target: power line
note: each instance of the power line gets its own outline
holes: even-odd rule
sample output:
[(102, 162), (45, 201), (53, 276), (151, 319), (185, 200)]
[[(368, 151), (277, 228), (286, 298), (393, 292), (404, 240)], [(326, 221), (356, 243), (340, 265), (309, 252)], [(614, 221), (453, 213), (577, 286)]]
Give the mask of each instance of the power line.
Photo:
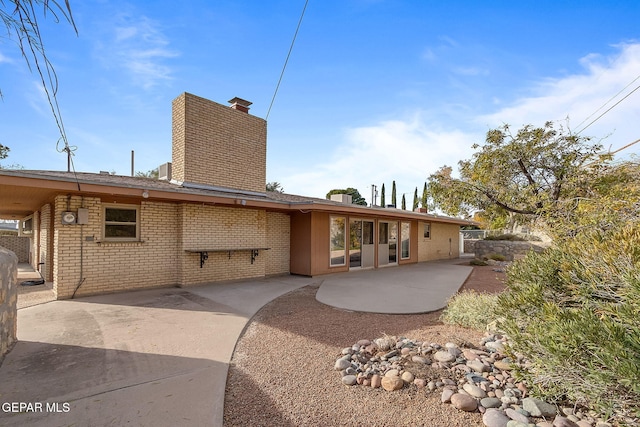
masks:
[(597, 113), (599, 111), (602, 109), (610, 102), (618, 96), (639, 79), (640, 79), (640, 75), (637, 76), (637, 77), (628, 84), (609, 99), (601, 106), (590, 115), (577, 125), (576, 128), (578, 128), (584, 123)]
[(592, 121), (586, 126), (577, 132), (577, 134), (579, 134), (585, 130), (602, 117), (618, 105), (632, 94), (639, 89), (640, 89), (640, 85), (636, 86), (631, 92), (626, 95), (621, 99), (605, 111)]
[(283, 67), (276, 87), (269, 107), (266, 115), (265, 120), (268, 120), (269, 115), (274, 102), (286, 69), (296, 39), (308, 4), (308, 0), (306, 0), (294, 35)]

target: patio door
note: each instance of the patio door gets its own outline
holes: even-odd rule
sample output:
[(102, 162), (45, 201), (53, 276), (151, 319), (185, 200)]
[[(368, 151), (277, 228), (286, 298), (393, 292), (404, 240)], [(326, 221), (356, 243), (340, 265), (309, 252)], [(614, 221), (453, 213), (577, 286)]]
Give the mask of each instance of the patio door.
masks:
[(375, 254), (374, 245), (374, 225), (373, 221), (356, 219), (350, 219), (350, 226), (349, 249), (349, 264), (350, 268), (369, 268), (374, 267), (374, 258)]
[(378, 266), (382, 266), (394, 264), (397, 264), (397, 250), (398, 230), (398, 226), (397, 222), (385, 222), (379, 221), (378, 240)]

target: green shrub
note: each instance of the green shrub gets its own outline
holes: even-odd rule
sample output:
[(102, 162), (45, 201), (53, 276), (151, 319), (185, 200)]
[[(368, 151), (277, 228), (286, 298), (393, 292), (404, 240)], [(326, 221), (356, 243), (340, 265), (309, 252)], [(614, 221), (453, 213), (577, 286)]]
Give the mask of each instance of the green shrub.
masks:
[(505, 261), (506, 259), (506, 257), (504, 255), (496, 253), (493, 253), (489, 255), (488, 254), (487, 258), (492, 260), (499, 261)]
[(477, 258), (470, 261), (470, 265), (475, 266), (484, 266), (488, 265), (484, 260), (478, 259)]
[(640, 417), (640, 323), (638, 319), (640, 311), (640, 225), (632, 225), (611, 230), (593, 229), (578, 234), (572, 239), (567, 239), (542, 253), (530, 253), (522, 260), (513, 264), (507, 273), (507, 291), (499, 297), (498, 314), (505, 318), (500, 327), (509, 335), (512, 355), (521, 354), (530, 362), (516, 371), (516, 375), (527, 383), (532, 393), (551, 400), (573, 402), (586, 405), (624, 424), (632, 425), (628, 417)]
[(442, 322), (480, 330), (484, 330), (488, 324), (496, 320), (495, 312), (497, 307), (497, 294), (479, 293), (472, 290), (467, 290), (456, 294), (450, 298), (441, 316)]
[(501, 234), (499, 235), (490, 235), (485, 237), (484, 240), (496, 240), (515, 241), (527, 241), (524, 238), (514, 234)]

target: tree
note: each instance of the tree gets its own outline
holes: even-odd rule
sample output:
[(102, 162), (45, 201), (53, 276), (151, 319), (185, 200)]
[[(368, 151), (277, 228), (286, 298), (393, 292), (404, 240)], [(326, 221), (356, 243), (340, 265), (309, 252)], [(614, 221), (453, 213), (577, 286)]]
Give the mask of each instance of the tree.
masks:
[(3, 146), (5, 145), (0, 144), (0, 160), (4, 159), (8, 157), (8, 152), (10, 151), (9, 147)]
[(159, 169), (155, 168), (157, 169), (153, 169), (146, 172), (138, 171), (135, 176), (138, 177), (148, 178), (153, 179), (158, 179), (159, 177)]
[(57, 100), (58, 80), (53, 66), (47, 56), (42, 38), (38, 20), (39, 14), (52, 16), (55, 22), (66, 20), (73, 28), (77, 35), (77, 29), (71, 11), (69, 0), (65, 0), (63, 4), (55, 0), (8, 0), (0, 2), (0, 19), (6, 27), (6, 37), (15, 41), (30, 71), (35, 69), (39, 76), (53, 115), (59, 130), (61, 139), (68, 150), (68, 144)]
[(392, 188), (391, 203), (395, 208), (396, 206), (396, 186), (395, 179), (392, 184)]
[(328, 192), (326, 196), (327, 199), (330, 199), (330, 196), (334, 194), (346, 194), (352, 196), (352, 203), (359, 205), (367, 206), (367, 202), (361, 195), (357, 189), (350, 187), (346, 189), (335, 189)]
[(414, 211), (418, 208), (419, 204), (418, 194), (417, 189), (417, 187), (416, 186), (414, 193), (414, 195), (412, 209)]
[(402, 195), (401, 206), (402, 210), (406, 210), (406, 203), (405, 194)]
[(385, 186), (383, 182), (381, 192), (381, 207), (386, 207), (385, 194)]
[(421, 200), (421, 204), (422, 208), (428, 209), (428, 191), (427, 182), (425, 182), (423, 188), (423, 190)]
[(573, 134), (561, 126), (557, 130), (552, 122), (548, 122), (542, 127), (525, 126), (514, 135), (508, 125), (488, 131), (484, 145), (475, 144), (473, 148), (478, 150), (471, 159), (459, 162), (459, 178), (452, 178), (452, 167), (444, 166), (428, 178), (431, 195), (439, 208), (449, 215), (468, 216), (473, 211), (493, 206), (493, 213), (499, 215), (517, 214), (525, 218), (551, 217), (563, 200), (573, 199), (582, 195), (589, 180), (589, 176), (606, 157), (598, 154), (602, 149), (602, 145), (589, 143), (590, 139)]
[(274, 182), (268, 182), (266, 185), (266, 191), (284, 193), (284, 190), (279, 182)]

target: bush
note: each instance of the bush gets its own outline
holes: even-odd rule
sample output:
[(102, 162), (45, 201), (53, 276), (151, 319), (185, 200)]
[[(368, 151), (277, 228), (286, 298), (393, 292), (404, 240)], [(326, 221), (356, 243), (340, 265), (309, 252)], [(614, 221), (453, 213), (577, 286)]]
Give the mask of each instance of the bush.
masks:
[(488, 324), (496, 320), (495, 312), (497, 307), (497, 294), (479, 293), (472, 290), (468, 290), (456, 294), (450, 298), (444, 311), (440, 317), (442, 322), (480, 330), (484, 330)]
[(512, 355), (521, 354), (528, 360), (528, 364), (516, 370), (516, 375), (527, 383), (533, 394), (549, 399), (583, 404), (617, 420), (623, 424), (638, 425), (628, 417), (640, 417), (640, 324), (637, 317), (640, 312), (640, 224), (630, 224), (619, 229), (613, 228), (609, 230), (595, 229), (577, 234), (574, 239), (567, 239), (542, 253), (531, 253), (522, 260), (513, 264), (507, 273), (507, 291), (499, 297), (498, 314), (506, 318), (500, 326), (509, 335)]
[(499, 261), (505, 261), (506, 259), (506, 257), (504, 255), (496, 253), (495, 253), (488, 255), (488, 257), (487, 258), (492, 260)]
[(484, 240), (496, 240), (515, 241), (526, 241), (526, 239), (517, 235), (513, 234), (502, 234), (498, 235), (490, 235), (485, 237)]
[(484, 266), (489, 265), (484, 260), (478, 259), (474, 259), (470, 261), (470, 265), (475, 266)]

